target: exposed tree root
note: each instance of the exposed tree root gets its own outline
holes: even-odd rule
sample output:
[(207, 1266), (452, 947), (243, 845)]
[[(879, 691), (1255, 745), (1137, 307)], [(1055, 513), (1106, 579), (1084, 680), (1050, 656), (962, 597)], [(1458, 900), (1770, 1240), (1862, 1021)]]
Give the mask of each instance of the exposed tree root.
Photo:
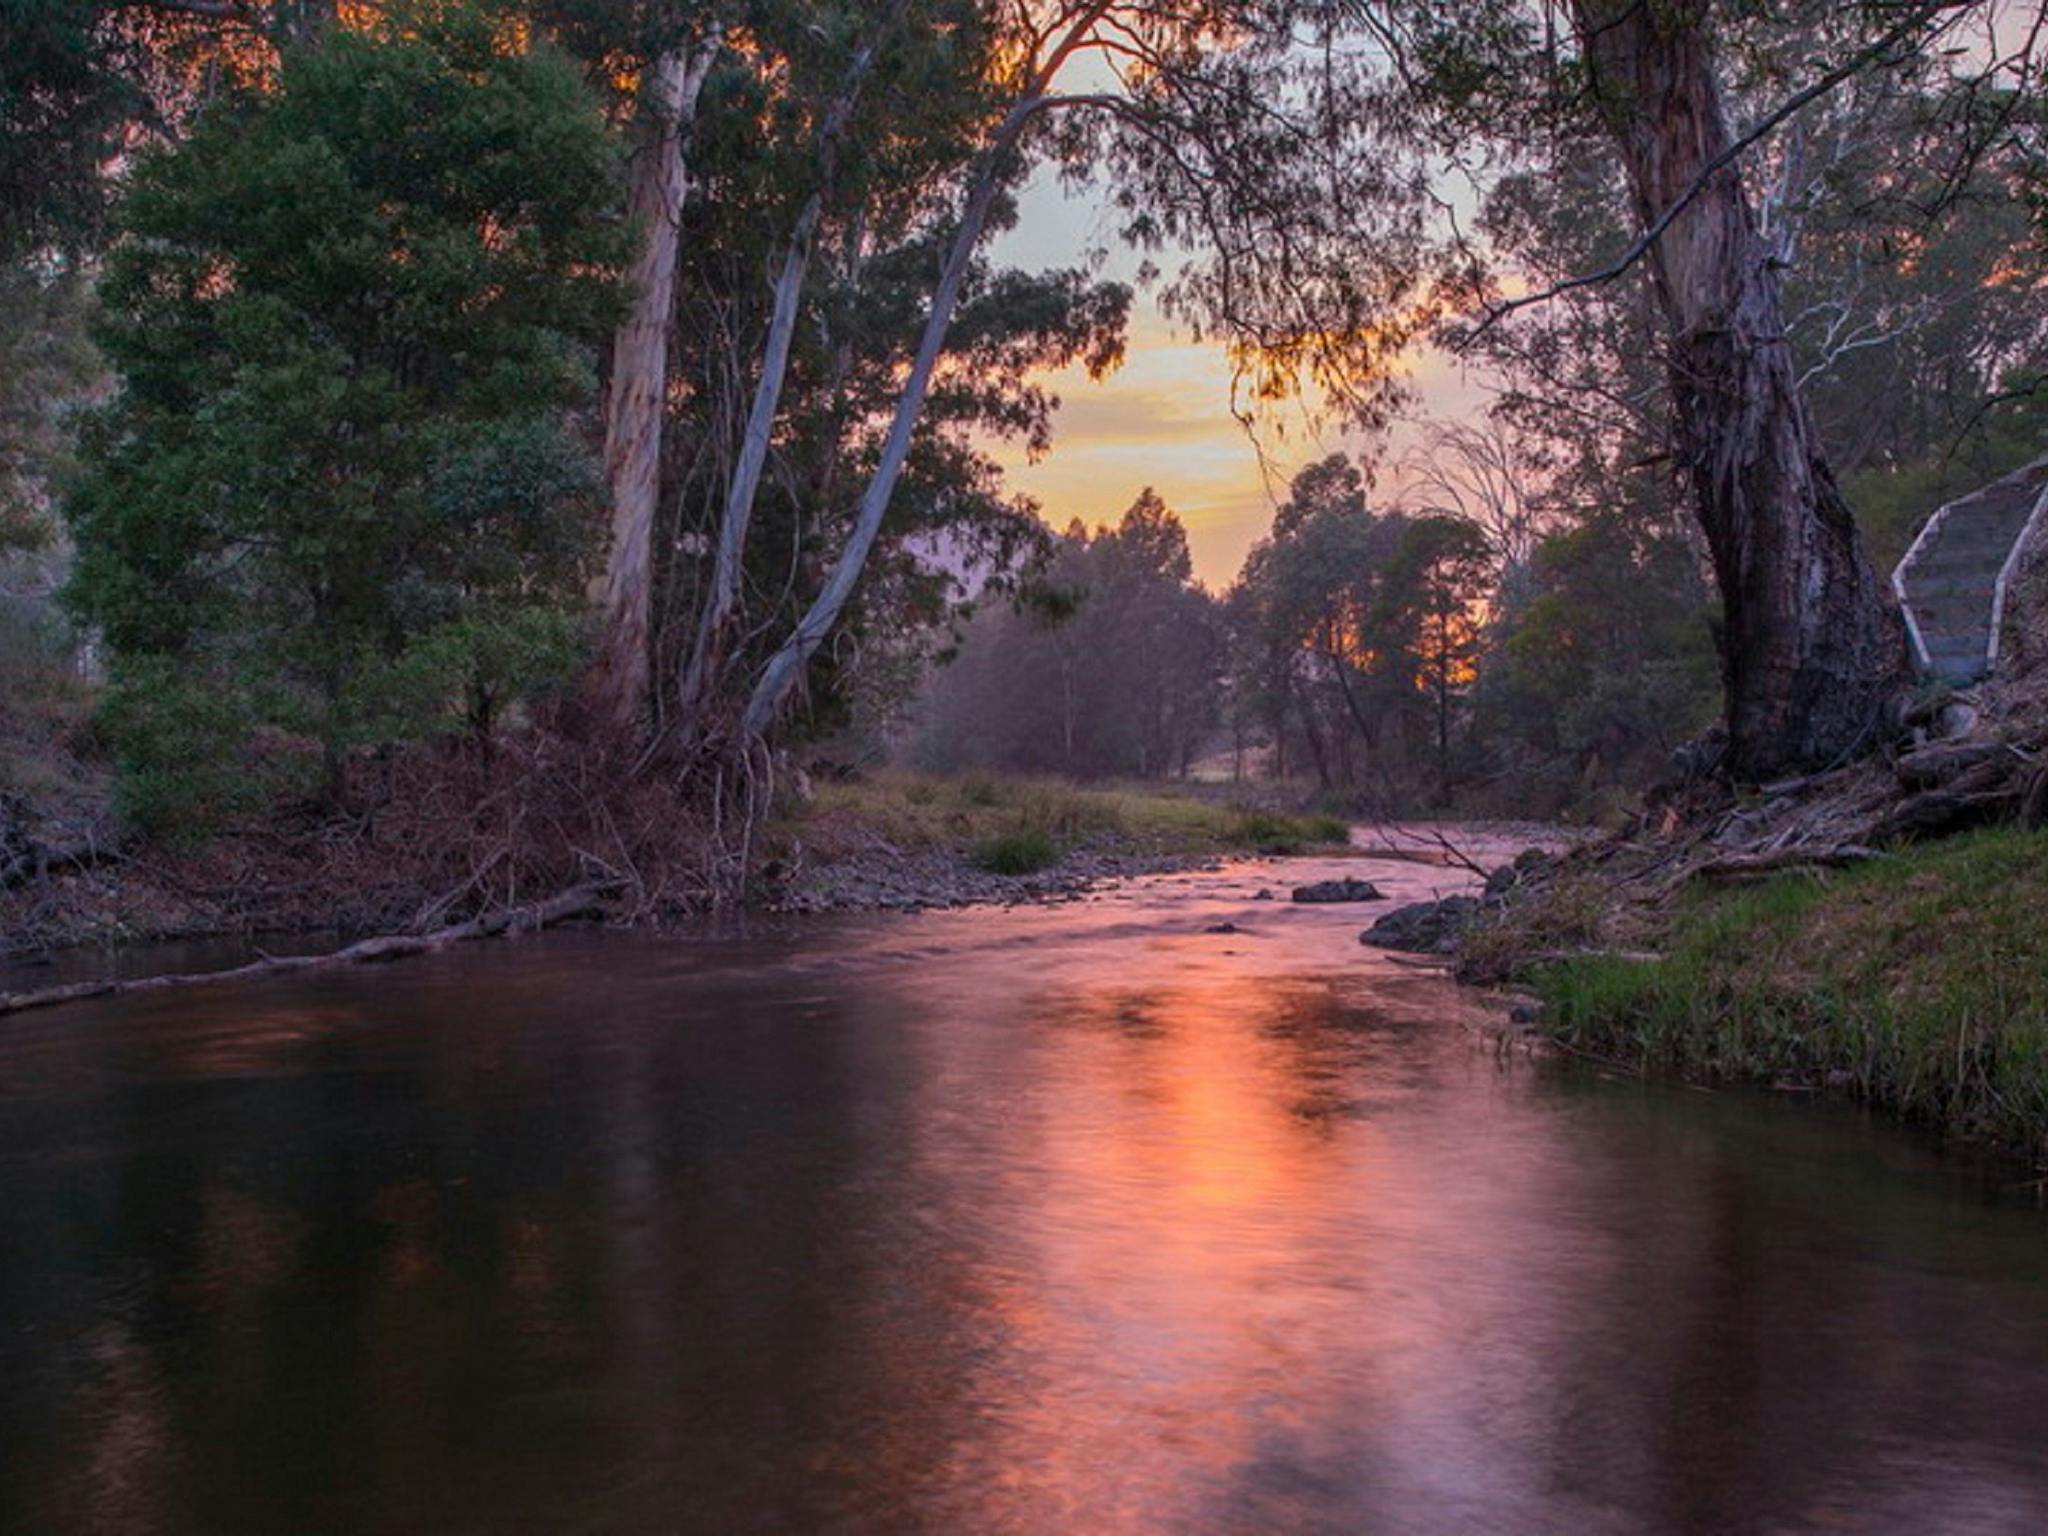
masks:
[(602, 910), (607, 886), (591, 885), (568, 890), (544, 901), (492, 913), (426, 933), (381, 935), (360, 940), (330, 953), (305, 956), (267, 956), (239, 967), (210, 972), (170, 973), (124, 980), (107, 979), (12, 993), (0, 993), (0, 1015), (103, 996), (175, 988), (277, 974), (384, 961), (436, 951), (458, 943), (543, 928)]

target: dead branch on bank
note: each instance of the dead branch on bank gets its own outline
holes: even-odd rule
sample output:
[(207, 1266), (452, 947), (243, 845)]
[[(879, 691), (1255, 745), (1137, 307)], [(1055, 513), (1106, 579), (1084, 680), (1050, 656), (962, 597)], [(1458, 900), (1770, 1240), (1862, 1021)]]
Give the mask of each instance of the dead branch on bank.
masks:
[(0, 1015), (99, 997), (386, 961), (436, 951), (462, 942), (532, 931), (602, 910), (608, 886), (588, 885), (521, 907), (495, 912), (423, 934), (389, 934), (366, 938), (329, 953), (304, 956), (265, 956), (242, 966), (211, 972), (161, 974), (142, 978), (93, 980), (37, 990), (0, 994)]

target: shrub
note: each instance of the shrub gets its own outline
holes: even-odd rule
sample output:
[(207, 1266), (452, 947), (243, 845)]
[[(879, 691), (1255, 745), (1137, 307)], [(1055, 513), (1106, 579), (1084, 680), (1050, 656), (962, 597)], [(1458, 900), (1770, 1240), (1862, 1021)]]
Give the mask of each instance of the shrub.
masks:
[(1014, 876), (1030, 874), (1051, 866), (1058, 860), (1058, 852), (1048, 834), (1036, 829), (1024, 829), (991, 838), (978, 846), (973, 857), (976, 866), (990, 873)]

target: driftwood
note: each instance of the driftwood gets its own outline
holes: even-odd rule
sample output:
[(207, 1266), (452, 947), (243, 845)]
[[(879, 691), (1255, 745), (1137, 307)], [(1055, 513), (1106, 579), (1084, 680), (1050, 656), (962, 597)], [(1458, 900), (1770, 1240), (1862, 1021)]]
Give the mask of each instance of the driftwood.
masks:
[(1996, 819), (2017, 809), (2020, 791), (2015, 787), (1971, 793), (1954, 790), (1930, 790), (1909, 796), (1890, 809), (1873, 829), (1872, 840), (1883, 843), (1910, 836), (1939, 836)]
[(68, 843), (43, 842), (29, 832), (35, 818), (27, 798), (16, 791), (0, 790), (0, 891), (45, 878), (49, 873), (70, 869), (85, 869), (117, 857), (120, 838), (105, 827), (87, 825)]
[(1349, 850), (1350, 856), (1389, 861), (1407, 862), (1441, 868), (1463, 867), (1459, 861), (1438, 849), (1377, 844), (1360, 844)]
[(0, 993), (0, 1015), (104, 996), (160, 990), (285, 973), (386, 961), (438, 950), (462, 942), (543, 928), (602, 909), (606, 886), (578, 886), (539, 903), (494, 913), (423, 934), (390, 934), (366, 938), (329, 953), (304, 956), (265, 956), (242, 966), (210, 972), (170, 973), (131, 979), (103, 979), (22, 992)]

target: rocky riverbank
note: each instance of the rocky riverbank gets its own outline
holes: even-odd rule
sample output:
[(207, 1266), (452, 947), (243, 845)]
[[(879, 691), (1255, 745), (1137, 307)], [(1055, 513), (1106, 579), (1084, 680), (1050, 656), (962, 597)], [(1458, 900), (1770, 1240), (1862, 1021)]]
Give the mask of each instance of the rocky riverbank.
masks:
[(794, 867), (773, 860), (763, 869), (758, 888), (758, 902), (769, 910), (787, 913), (865, 910), (912, 910), (1075, 900), (1109, 882), (1144, 875), (1220, 867), (1220, 859), (1209, 855), (1126, 852), (1087, 848), (1071, 850), (1050, 868), (1014, 876), (978, 867), (968, 852), (953, 848), (902, 849), (884, 845)]

